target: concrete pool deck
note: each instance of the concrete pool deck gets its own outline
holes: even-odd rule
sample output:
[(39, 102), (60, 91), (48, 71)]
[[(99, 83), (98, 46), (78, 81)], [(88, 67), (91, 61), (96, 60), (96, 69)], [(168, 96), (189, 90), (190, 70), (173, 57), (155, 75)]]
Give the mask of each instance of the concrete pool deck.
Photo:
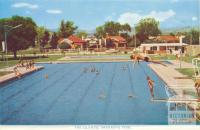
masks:
[[(177, 94), (182, 94), (183, 91), (186, 90), (190, 89), (193, 92), (195, 92), (194, 83), (194, 81), (186, 76), (177, 71), (177, 70), (175, 69), (180, 67), (180, 63), (177, 61), (173, 61), (169, 61), (173, 64), (167, 64), (167, 67), (163, 66), (159, 64), (149, 64), (149, 66), (153, 71), (157, 73), (157, 74), (166, 84), (169, 88), (174, 90)], [(184, 68), (191, 68), (193, 67), (192, 64), (182, 61), (181, 63), (181, 67)]]
[[(45, 68), (42, 66), (35, 66), (35, 68), (33, 69), (27, 69), (24, 67), (20, 67), (18, 68), (19, 72), (22, 74), (22, 78), (25, 74), (26, 75), (39, 70)], [(19, 78), (14, 74), (16, 73), (13, 72), (12, 73), (1, 76), (0, 77), (0, 84), (4, 83), (11, 80)], [(13, 69), (15, 67), (11, 67), (4, 69), (0, 69), (0, 71), (13, 71)]]

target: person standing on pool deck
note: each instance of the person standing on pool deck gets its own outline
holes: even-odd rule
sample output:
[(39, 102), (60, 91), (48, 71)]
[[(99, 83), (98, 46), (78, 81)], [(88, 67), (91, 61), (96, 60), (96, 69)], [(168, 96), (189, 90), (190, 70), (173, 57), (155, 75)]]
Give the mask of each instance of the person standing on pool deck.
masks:
[(198, 79), (195, 81), (195, 85), (194, 85), (196, 89), (197, 95), (200, 96), (200, 79)]
[(154, 81), (148, 76), (147, 75), (148, 86), (149, 86), (152, 98), (154, 98), (154, 91), (153, 93), (154, 87)]
[(167, 66), (165, 64), (159, 61), (155, 61), (151, 59), (151, 58), (147, 56), (143, 56), (139, 54), (132, 54), (130, 57), (131, 59), (138, 62), (138, 64), (140, 60), (147, 62), (150, 62), (163, 65), (163, 66)]

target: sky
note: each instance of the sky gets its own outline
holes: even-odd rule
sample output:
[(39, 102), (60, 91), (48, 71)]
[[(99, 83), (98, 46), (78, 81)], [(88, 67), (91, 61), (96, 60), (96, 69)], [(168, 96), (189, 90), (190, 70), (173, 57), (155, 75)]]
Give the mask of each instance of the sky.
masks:
[(148, 17), (152, 17), (159, 21), (161, 28), (169, 28), (190, 26), (194, 26), (199, 24), (200, 16), (200, 0), (0, 0), (0, 18), (5, 18), (10, 17), (14, 15), (27, 16), (31, 17), (39, 26), (44, 26), (50, 29), (55, 29), (59, 27), (60, 22), (62, 19), (66, 21), (69, 20), (73, 21), (80, 29), (85, 30), (94, 30), (98, 26), (103, 25), (107, 21), (114, 21), (119, 22), (123, 24), (128, 23), (133, 27), (138, 23), (140, 19)]

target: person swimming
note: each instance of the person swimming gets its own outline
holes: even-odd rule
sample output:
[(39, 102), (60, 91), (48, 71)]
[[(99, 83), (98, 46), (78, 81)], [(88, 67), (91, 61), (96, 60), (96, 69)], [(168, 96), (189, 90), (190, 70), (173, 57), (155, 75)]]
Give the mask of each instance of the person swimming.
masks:
[(163, 66), (167, 66), (165, 64), (159, 61), (155, 61), (151, 59), (151, 58), (147, 56), (143, 56), (139, 54), (133, 54), (130, 56), (130, 60), (131, 59), (138, 62), (139, 64), (140, 60), (147, 62), (150, 62), (163, 65)]
[(154, 81), (148, 76), (147, 75), (148, 86), (149, 86), (152, 98), (154, 98)]
[(47, 79), (49, 78), (48, 74), (45, 74), (44, 78), (45, 76), (45, 79)]

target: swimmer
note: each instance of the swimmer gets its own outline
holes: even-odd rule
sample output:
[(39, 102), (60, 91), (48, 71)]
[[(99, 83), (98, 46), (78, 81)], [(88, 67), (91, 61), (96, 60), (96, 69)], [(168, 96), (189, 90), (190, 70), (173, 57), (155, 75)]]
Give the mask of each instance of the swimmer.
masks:
[(96, 74), (97, 75), (101, 74), (100, 73), (97, 69)]
[(104, 92), (101, 92), (101, 93), (98, 98), (101, 99), (102, 99), (106, 98), (106, 96)]
[(133, 98), (135, 96), (131, 93), (129, 93), (128, 96), (128, 98)]
[(151, 59), (151, 58), (147, 56), (143, 56), (139, 54), (134, 54), (130, 56), (130, 59), (134, 60), (136, 62), (137, 60), (138, 64), (140, 60), (147, 62), (151, 62), (156, 64), (160, 64), (164, 66), (167, 66), (165, 64), (159, 61), (155, 61)]
[(88, 69), (87, 68), (83, 68), (83, 73), (87, 73)]
[(149, 86), (152, 98), (154, 98), (154, 91), (153, 93), (154, 87), (154, 81), (148, 76), (147, 75), (148, 86)]
[(48, 79), (49, 78), (48, 74), (45, 74), (45, 79)]

